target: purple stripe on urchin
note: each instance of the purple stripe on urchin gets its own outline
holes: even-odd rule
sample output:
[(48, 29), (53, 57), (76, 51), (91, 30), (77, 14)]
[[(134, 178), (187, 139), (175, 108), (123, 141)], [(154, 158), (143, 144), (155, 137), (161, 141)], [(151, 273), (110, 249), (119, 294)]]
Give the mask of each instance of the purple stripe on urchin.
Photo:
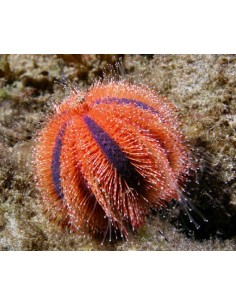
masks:
[(125, 153), (121, 149), (114, 139), (111, 138), (105, 130), (96, 123), (93, 119), (86, 115), (83, 118), (83, 119), (89, 130), (92, 136), (96, 142), (111, 164), (116, 168), (118, 173), (127, 183), (130, 187), (139, 188), (142, 180), (142, 176), (137, 172)]
[(145, 110), (149, 111), (155, 114), (157, 114), (161, 116), (159, 112), (157, 110), (150, 106), (140, 101), (139, 101), (132, 99), (121, 98), (111, 97), (106, 97), (108, 98), (103, 98), (96, 100), (94, 104), (97, 105), (101, 104), (102, 103), (109, 104), (113, 102), (114, 102), (118, 104), (134, 105), (134, 106), (142, 109)]
[(60, 161), (62, 146), (62, 141), (67, 125), (67, 123), (64, 123), (61, 128), (56, 138), (55, 143), (53, 150), (51, 164), (51, 171), (53, 184), (56, 192), (60, 200), (61, 199), (64, 197), (62, 190), (60, 175)]

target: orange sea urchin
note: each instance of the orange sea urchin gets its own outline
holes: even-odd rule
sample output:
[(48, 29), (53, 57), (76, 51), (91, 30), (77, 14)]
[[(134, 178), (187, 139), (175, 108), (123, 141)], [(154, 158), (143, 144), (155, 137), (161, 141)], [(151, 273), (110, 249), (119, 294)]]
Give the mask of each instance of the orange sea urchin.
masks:
[(146, 87), (134, 85), (124, 81), (113, 81), (106, 83), (97, 83), (84, 93), (74, 90), (69, 97), (56, 107), (56, 112), (46, 123), (39, 135), (35, 154), (36, 176), (37, 184), (43, 198), (43, 204), (49, 218), (63, 227), (67, 227), (74, 232), (85, 231), (94, 234), (106, 234), (107, 230), (127, 236), (129, 226), (134, 230), (138, 229), (144, 222), (151, 208), (157, 209), (172, 199), (179, 200), (190, 166), (188, 151), (179, 128), (175, 107)]

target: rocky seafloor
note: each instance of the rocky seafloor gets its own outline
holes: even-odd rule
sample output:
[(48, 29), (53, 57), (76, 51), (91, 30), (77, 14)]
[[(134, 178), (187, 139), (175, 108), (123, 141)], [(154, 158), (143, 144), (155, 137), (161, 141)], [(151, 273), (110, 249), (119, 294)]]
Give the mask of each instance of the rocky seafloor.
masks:
[[(156, 55), (152, 56), (130, 55), (0, 55), (0, 62), (0, 250), (236, 250), (236, 81), (236, 55)], [(62, 84), (75, 83), (82, 89), (88, 88), (96, 78), (101, 77), (105, 71), (110, 69), (107, 64), (113, 65), (120, 59), (123, 63), (125, 77), (138, 83), (144, 83), (165, 96), (179, 108), (183, 122), (182, 128), (196, 156), (203, 164), (194, 182), (189, 186), (189, 200), (194, 208), (191, 214), (200, 226), (197, 230), (179, 206), (174, 210), (152, 213), (147, 219), (146, 225), (137, 232), (129, 234), (128, 241), (118, 240), (101, 244), (100, 240), (63, 231), (48, 221), (42, 212), (40, 195), (35, 187), (31, 163), (36, 133), (49, 110), (52, 102), (61, 100), (68, 93)]]

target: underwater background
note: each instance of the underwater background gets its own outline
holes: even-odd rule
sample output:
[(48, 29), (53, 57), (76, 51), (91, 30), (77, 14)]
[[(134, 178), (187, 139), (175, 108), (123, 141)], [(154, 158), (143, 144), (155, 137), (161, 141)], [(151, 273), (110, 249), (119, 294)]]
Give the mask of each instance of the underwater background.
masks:
[[(236, 84), (236, 55), (60, 55), (0, 55), (0, 250), (236, 250)], [(111, 68), (118, 61), (122, 61), (124, 77), (133, 82), (146, 84), (167, 98), (179, 108), (183, 124), (182, 129), (198, 159), (203, 165), (196, 178), (189, 186), (189, 199), (193, 207), (195, 206), (208, 221), (204, 221), (194, 209), (191, 213), (201, 227), (197, 230), (179, 207), (172, 211), (155, 213), (147, 219), (147, 224), (137, 232), (129, 235), (128, 241), (118, 240), (101, 246), (101, 242), (88, 236), (81, 236), (63, 232), (48, 221), (46, 216), (42, 214), (41, 199), (35, 188), (31, 163), (36, 134), (48, 113), (53, 102), (62, 100), (68, 93), (64, 85), (77, 83), (78, 87), (84, 90), (105, 73), (111, 73)]]

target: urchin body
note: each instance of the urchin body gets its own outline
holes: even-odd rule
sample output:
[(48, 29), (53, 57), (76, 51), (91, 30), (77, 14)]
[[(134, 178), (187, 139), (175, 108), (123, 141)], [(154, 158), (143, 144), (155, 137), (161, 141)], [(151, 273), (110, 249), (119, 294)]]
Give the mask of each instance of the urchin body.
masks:
[(43, 206), (50, 220), (75, 232), (89, 232), (93, 234), (104, 234), (108, 230), (118, 232), (123, 236), (127, 236), (129, 228), (136, 230), (145, 222), (145, 218), (151, 208), (158, 209), (173, 199), (178, 201), (191, 167), (188, 150), (183, 136), (180, 131), (176, 108), (165, 99), (161, 98), (147, 87), (134, 85), (123, 81), (117, 82), (111, 82), (105, 83), (97, 83), (84, 93), (73, 91), (68, 98), (56, 107), (56, 111), (47, 122), (39, 134), (35, 154), (36, 181), (43, 199)]

